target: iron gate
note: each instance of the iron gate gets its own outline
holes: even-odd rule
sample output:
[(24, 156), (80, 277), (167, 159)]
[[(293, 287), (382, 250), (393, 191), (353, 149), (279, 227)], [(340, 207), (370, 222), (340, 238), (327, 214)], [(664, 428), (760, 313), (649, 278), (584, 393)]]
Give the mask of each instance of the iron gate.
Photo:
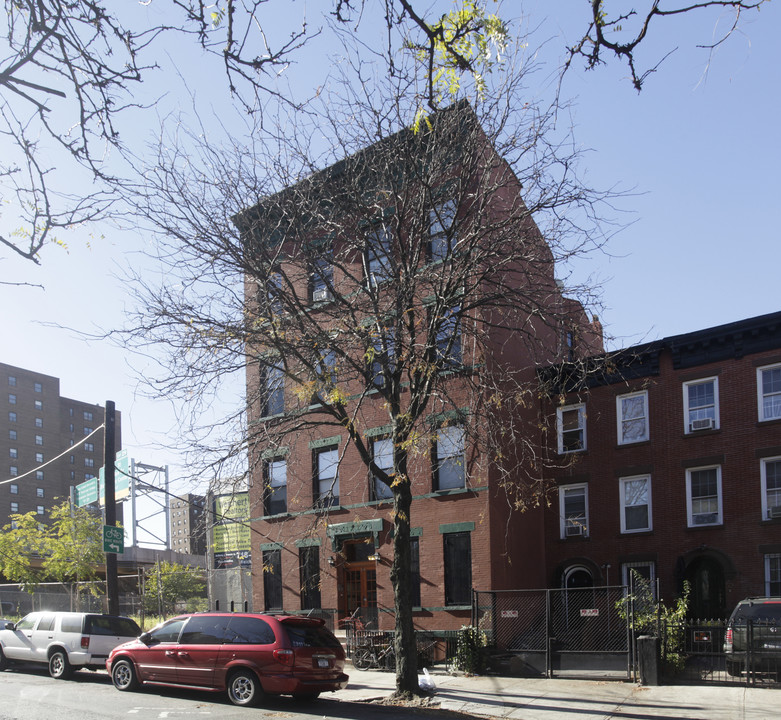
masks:
[(487, 634), (490, 651), (500, 664), (505, 663), (513, 674), (543, 675), (547, 677), (575, 674), (593, 674), (629, 677), (634, 661), (630, 630), (632, 618), (618, 610), (619, 603), (627, 594), (626, 586), (603, 586), (577, 589), (552, 589), (474, 592), (472, 622)]

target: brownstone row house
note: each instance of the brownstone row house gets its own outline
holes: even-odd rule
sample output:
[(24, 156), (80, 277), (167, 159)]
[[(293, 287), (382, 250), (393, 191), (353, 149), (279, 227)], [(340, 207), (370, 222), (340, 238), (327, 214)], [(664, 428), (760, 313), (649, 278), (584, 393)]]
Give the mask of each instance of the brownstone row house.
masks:
[(701, 618), (724, 617), (743, 596), (781, 595), (781, 313), (775, 313), (632, 347), (599, 359), (602, 370), (588, 375), (583, 387), (564, 395), (563, 404), (548, 412), (558, 414), (557, 452), (577, 460), (557, 476), (558, 495), (555, 512), (547, 514), (544, 540), (546, 581), (552, 588), (632, 583), (632, 571), (659, 583), (662, 597), (670, 601), (688, 580), (691, 587), (690, 615)]
[(236, 219), (246, 246), (247, 341), (252, 531), (253, 601), (255, 609), (315, 612), (342, 619), (360, 608), (364, 619), (381, 628), (393, 627), (394, 595), (391, 578), (395, 556), (407, 552), (412, 574), (402, 580), (418, 628), (453, 629), (469, 622), (472, 587), (508, 588), (544, 585), (543, 515), (521, 512), (542, 486), (536, 370), (541, 366), (602, 351), (600, 323), (589, 321), (579, 303), (565, 298), (555, 278), (555, 258), (521, 198), (521, 183), (489, 142), (466, 104), (435, 115), (428, 130), (400, 132), (259, 203)]

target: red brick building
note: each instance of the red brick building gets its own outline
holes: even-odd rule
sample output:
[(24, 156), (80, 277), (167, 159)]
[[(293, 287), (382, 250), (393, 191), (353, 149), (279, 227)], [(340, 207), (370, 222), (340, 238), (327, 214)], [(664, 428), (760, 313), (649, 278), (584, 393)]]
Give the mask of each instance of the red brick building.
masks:
[(601, 372), (590, 376), (584, 388), (565, 395), (564, 404), (556, 408), (558, 453), (575, 461), (555, 478), (559, 491), (545, 522), (546, 583), (553, 587), (631, 583), (630, 569), (659, 582), (662, 599), (671, 600), (688, 580), (692, 589), (690, 613), (693, 617), (724, 617), (741, 597), (781, 593), (781, 312), (640, 345), (608, 356)]
[[(266, 200), (236, 220), (254, 254), (248, 261), (246, 296), (254, 308), (256, 336), (247, 342), (254, 609), (325, 613), (342, 618), (358, 608), (381, 628), (393, 627), (394, 598), (390, 575), (394, 549), (391, 490), (380, 474), (387, 471), (395, 482), (394, 455), (403, 448), (412, 501), (410, 516), (411, 596), (416, 627), (454, 630), (470, 620), (471, 588), (540, 587), (546, 580), (541, 544), (544, 516), (540, 512), (523, 514), (508, 500), (495, 442), (483, 425), (482, 407), (495, 405), (499, 386), (488, 383), (501, 372), (536, 392), (536, 368), (602, 350), (600, 325), (589, 321), (579, 304), (563, 297), (555, 278), (554, 257), (522, 201), (520, 182), (487, 141), (470, 112), (435, 117), (433, 135), (450, 116), (460, 140), (441, 153), (410, 133), (400, 133)], [(538, 431), (538, 408), (535, 400), (516, 403), (517, 415), (504, 420)], [(539, 479), (531, 462), (521, 457), (510, 480), (520, 487)], [(425, 408), (415, 407), (418, 384), (431, 380), (434, 384)], [(398, 418), (415, 414), (418, 424), (399, 441)], [(521, 441), (501, 448), (505, 457), (521, 456)], [(479, 288), (469, 296), (462, 288), (478, 276)], [(479, 295), (482, 304), (470, 311), (467, 300)], [(524, 260), (510, 255), (523, 241)]]

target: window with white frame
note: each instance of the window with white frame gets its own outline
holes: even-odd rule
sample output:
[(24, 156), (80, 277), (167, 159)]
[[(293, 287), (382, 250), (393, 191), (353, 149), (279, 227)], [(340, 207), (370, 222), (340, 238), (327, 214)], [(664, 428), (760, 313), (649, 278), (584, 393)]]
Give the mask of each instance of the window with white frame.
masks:
[(391, 259), (392, 247), (392, 237), (391, 230), (382, 224), (373, 228), (367, 235), (366, 239), (365, 262), (367, 277), (367, 284), (371, 287), (392, 277), (393, 272)]
[(642, 475), (638, 476), (619, 478), (619, 489), (621, 512), (621, 533), (629, 533), (647, 531), (652, 529), (651, 491), (651, 475)]
[(588, 536), (588, 490), (587, 483), (559, 486), (559, 499), (560, 529), (562, 538)]
[(759, 421), (764, 421), (777, 419), (781, 419), (781, 364), (776, 365), (761, 367), (757, 369), (757, 380), (758, 402)]
[(781, 457), (763, 458), (760, 463), (761, 479), (762, 505), (762, 515), (763, 519), (781, 519)]
[(434, 446), (434, 454), (433, 461), (435, 490), (444, 490), (465, 488), (465, 452), (464, 448), (465, 432), (463, 427), (458, 425), (437, 428)]
[(460, 316), (461, 308), (458, 304), (447, 309), (439, 321), (439, 326), (436, 333), (436, 341), (437, 359), (442, 361), (445, 367), (459, 367), (462, 362), (462, 352)]
[(719, 427), (719, 413), (718, 380), (717, 376), (683, 383), (684, 420), (686, 434), (704, 430), (715, 429)]
[(689, 527), (693, 527), (722, 524), (721, 466), (711, 466), (713, 467), (693, 468), (686, 471), (686, 487), (688, 522)]
[[(372, 458), (375, 465), (380, 469), (389, 474), (393, 472), (394, 452), (393, 442), (392, 438), (386, 437), (384, 438), (376, 439), (372, 441)], [(393, 493), (390, 487), (376, 476), (373, 476), (372, 491), (372, 500), (392, 499)]]
[(645, 441), (649, 439), (648, 397), (647, 391), (642, 391), (618, 396), (616, 400), (617, 409), (618, 439), (618, 444), (627, 444)]
[(565, 453), (582, 451), (586, 449), (586, 413), (584, 404), (579, 404), (557, 408), (557, 424), (558, 446), (559, 453)]
[(320, 252), (312, 261), (310, 272), (309, 285), (311, 302), (325, 302), (332, 299), (333, 275), (334, 270), (333, 265), (333, 256), (331, 248), (323, 248)]
[(276, 361), (261, 368), (261, 373), (262, 417), (268, 417), (284, 413), (284, 367), (281, 360)]
[(773, 553), (764, 555), (765, 574), (765, 595), (769, 597), (777, 597), (781, 595), (781, 553)]
[(266, 515), (275, 515), (287, 512), (287, 462), (285, 458), (275, 458), (266, 461), (264, 464), (265, 485), (264, 506), (264, 511)]
[(455, 201), (451, 199), (435, 206), (429, 213), (429, 260), (434, 261), (441, 261), (448, 257), (454, 250), (457, 240), (457, 235), (455, 229), (456, 205)]
[(330, 447), (326, 448), (320, 448), (314, 451), (315, 481), (315, 506), (320, 507), (329, 507), (339, 504), (339, 489), (338, 466), (339, 458), (338, 447)]

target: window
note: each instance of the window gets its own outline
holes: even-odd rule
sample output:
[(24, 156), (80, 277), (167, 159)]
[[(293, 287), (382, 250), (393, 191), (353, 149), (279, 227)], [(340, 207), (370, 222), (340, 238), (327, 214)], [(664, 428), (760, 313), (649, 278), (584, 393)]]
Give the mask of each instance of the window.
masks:
[(323, 252), (313, 260), (309, 278), (310, 298), (311, 302), (325, 302), (332, 299), (333, 296), (331, 290), (333, 286), (333, 259), (331, 251), (329, 250)]
[(92, 458), (85, 458), (84, 461), (84, 466), (86, 467), (90, 467), (90, 468), (94, 467), (94, 459)]
[(43, 392), (42, 391), (42, 387), (41, 383), (37, 382), (35, 382), (34, 385), (34, 392), (39, 393)]
[(94, 432), (94, 428), (85, 426), (83, 429), (84, 436), (88, 436)]
[(36, 428), (42, 428), (43, 426), (43, 422), (42, 418), (38, 417), (36, 417), (34, 421), (34, 424)]
[(17, 398), (15, 394), (9, 394), (8, 397), (9, 404), (16, 404), (17, 400)]
[(461, 365), (462, 360), (461, 334), (460, 319), (460, 306), (456, 305), (448, 309), (440, 320), (436, 335), (436, 347), (437, 359), (447, 368)]
[(35, 410), (41, 410), (43, 409), (43, 405), (42, 401), (38, 400), (34, 400), (34, 406)]
[(436, 432), (433, 461), (435, 490), (445, 490), (465, 487), (465, 463), (464, 444), (465, 432), (462, 426), (457, 425), (439, 428)]
[(267, 417), (284, 413), (284, 368), (281, 359), (265, 366), (261, 369), (262, 377), (262, 399), (263, 403), (262, 412), (262, 417)]
[(12, 458), (18, 458), (18, 452), (17, 448), (9, 448), (9, 456)]
[(621, 533), (628, 533), (652, 530), (651, 499), (651, 479), (649, 475), (621, 478), (619, 482), (619, 489), (621, 513)]
[(453, 251), (457, 242), (457, 234), (455, 229), (456, 203), (451, 199), (434, 207), (429, 213), (429, 260), (434, 261), (441, 261), (448, 257)]
[[(69, 432), (72, 433), (74, 432), (74, 425), (71, 423), (69, 426)], [(71, 442), (71, 446), (73, 444), (72, 440)]]
[(586, 413), (584, 404), (568, 406), (557, 408), (557, 429), (559, 453), (578, 452), (586, 449)]
[(712, 525), (718, 525), (722, 523), (721, 495), (721, 466), (689, 469), (686, 474), (687, 488), (686, 486), (687, 499), (688, 521), (689, 527)]
[(39, 446), (43, 446), (43, 437), (40, 435), (35, 435), (35, 444)]
[(617, 396), (618, 444), (627, 444), (645, 441), (649, 439), (648, 396), (646, 391)]
[(778, 597), (781, 593), (781, 554), (776, 553), (765, 555), (764, 559), (765, 571), (765, 595), (769, 597)]
[(390, 229), (384, 226), (376, 226), (367, 235), (365, 255), (365, 264), (367, 275), (367, 284), (371, 287), (392, 277), (391, 251), (392, 247), (392, 235)]
[(36, 487), (36, 497), (39, 498), (44, 498), (45, 496), (44, 488), (40, 487)]
[(314, 459), (316, 472), (314, 493), (315, 505), (319, 507), (327, 507), (339, 504), (338, 453), (338, 447), (316, 449)]
[(321, 608), (321, 591), (319, 549), (317, 546), (307, 546), (299, 548), (300, 572), (300, 581), (301, 589), (300, 593), (301, 607), (304, 610)]
[(382, 328), (380, 331), (372, 333), (371, 338), (372, 345), (371, 352), (370, 375), (372, 384), (378, 387), (384, 387), (386, 378), (385, 373), (386, 369), (389, 373), (395, 372), (395, 331), (391, 328)]
[(766, 519), (776, 518), (781, 519), (781, 457), (761, 459), (761, 467), (762, 517)]
[(14, 412), (9, 412), (9, 422), (11, 422), (15, 423), (17, 420), (17, 414)]
[(18, 474), (18, 466), (14, 465), (10, 466), (10, 476), (17, 476)]
[(44, 461), (44, 457), (43, 453), (39, 452), (35, 453), (35, 461), (38, 463), (43, 463)]
[(9, 431), (9, 439), (12, 440), (17, 440), (17, 431), (12, 429), (10, 430)]
[(10, 487), (10, 493), (13, 494), (18, 494), (18, 485), (16, 484), (11, 484)]
[(286, 498), (287, 490), (287, 463), (285, 459), (274, 459), (266, 461), (264, 466), (265, 476), (265, 496), (264, 509), (266, 515), (274, 515), (287, 512), (287, 506)]
[(275, 549), (273, 550), (266, 550), (262, 552), (263, 572), (264, 600), (264, 609), (267, 611), (282, 610), (281, 550)]
[(17, 382), (16, 377), (14, 376), (9, 376), (8, 379), (8, 385), (11, 386), (16, 386)]
[(759, 413), (759, 421), (765, 421), (781, 418), (781, 364), (777, 365), (757, 368), (758, 403)]
[(684, 410), (685, 434), (703, 430), (715, 429), (719, 427), (718, 390), (718, 378), (716, 377), (684, 383), (683, 387), (684, 399)]
[(588, 501), (587, 484), (560, 486), (559, 492), (560, 531), (562, 538), (584, 536), (588, 536)]
[(44, 471), (42, 470), (37, 470), (36, 473), (36, 480), (42, 481), (44, 478)]
[(91, 422), (93, 419), (93, 413), (89, 411), (84, 411), (83, 414), (83, 419), (86, 421)]
[(10, 504), (10, 512), (13, 513), (18, 513), (19, 511), (19, 506), (18, 502), (12, 501)]
[[(419, 550), (419, 538), (413, 536), (410, 540), (410, 603), (412, 607), (421, 607), (420, 559)], [(471, 585), (471, 577), (470, 579), (470, 587)]]
[(627, 588), (628, 593), (634, 598), (632, 609), (635, 615), (653, 612), (653, 604), (657, 598), (655, 572), (655, 563), (651, 561), (626, 562), (621, 565), (622, 582)]
[[(393, 472), (394, 454), (393, 440), (390, 438), (374, 439), (371, 446), (373, 463), (380, 469), (389, 474)], [(372, 500), (378, 500), (391, 499), (393, 496), (393, 490), (377, 476), (373, 476), (372, 491)]]
[(316, 378), (318, 389), (312, 400), (313, 403), (322, 403), (324, 398), (328, 399), (328, 394), (332, 391), (336, 384), (337, 380), (337, 362), (336, 353), (330, 349), (322, 349), (314, 359)]
[(45, 513), (45, 509), (43, 505), (37, 505), (36, 509), (36, 513), (39, 515), (43, 515)]
[(179, 643), (184, 644), (211, 645), (219, 645), (229, 642), (229, 634), (227, 628), (231, 618), (224, 616), (192, 616), (187, 623), (182, 632)]
[(86, 452), (94, 452), (94, 444), (92, 443), (84, 443), (84, 448)]
[(469, 532), (443, 533), (444, 554), (445, 606), (464, 606), (471, 605), (472, 572), (471, 551), (471, 538)]

